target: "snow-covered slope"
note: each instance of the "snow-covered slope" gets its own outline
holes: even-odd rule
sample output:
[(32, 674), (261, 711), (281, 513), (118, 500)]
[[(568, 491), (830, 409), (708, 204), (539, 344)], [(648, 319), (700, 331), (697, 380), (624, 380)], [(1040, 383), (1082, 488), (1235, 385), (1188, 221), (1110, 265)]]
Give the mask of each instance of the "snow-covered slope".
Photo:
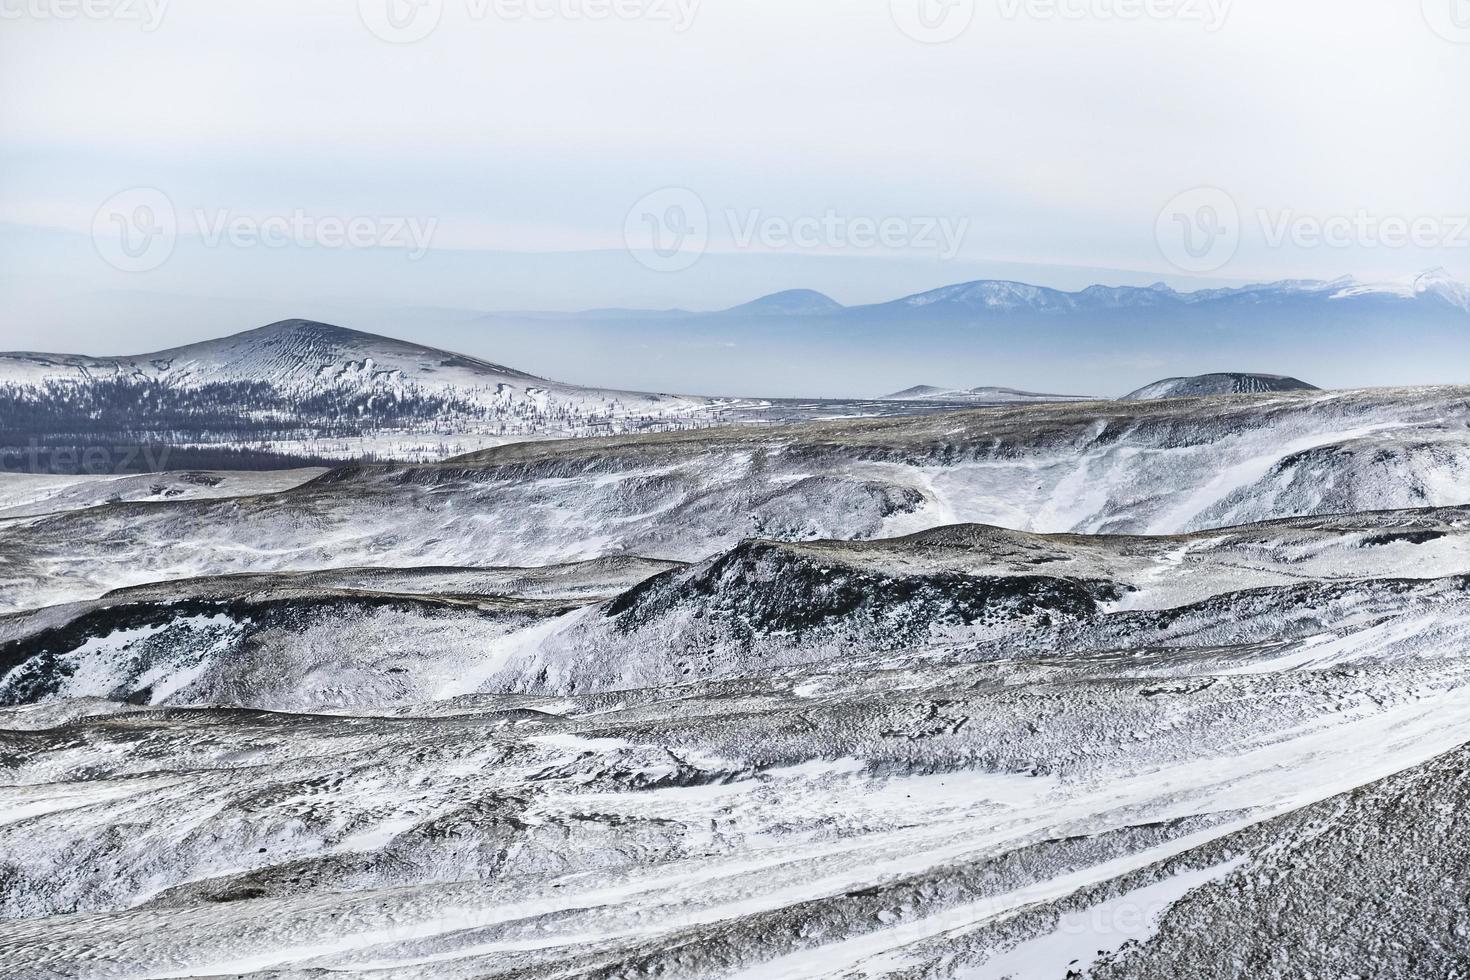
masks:
[(670, 563), (630, 559), (609, 559), (574, 565), (525, 569), (504, 568), (338, 569), (315, 573), (230, 576), (121, 591), (98, 600), (0, 618), (0, 704), (15, 705), (55, 699), (101, 698), (141, 705), (235, 704), (275, 710), (370, 710), (419, 704), (478, 691), (496, 670), (534, 648), (539, 638), (588, 605), (608, 600), (645, 579), (670, 569)]
[(298, 486), (326, 473), (322, 467), (296, 470), (253, 472), (168, 471), (135, 475), (58, 476), (0, 473), (0, 519), (45, 515), (128, 501), (151, 501), (237, 497), (278, 492)]
[(915, 417), (519, 444), (433, 465), (364, 465), (335, 470), (301, 486), (235, 497), (122, 502), (0, 521), (0, 655), (0, 976), (27, 977), (433, 980), (658, 977), (710, 980), (918, 980), (1359, 976), (1402, 980), (1465, 975), (1464, 900), (1470, 886), (1470, 388), (1255, 393), (1227, 399), (1013, 406)]
[(1020, 644), (1049, 651), (1111, 644), (1192, 644), (1226, 624), (1237, 635), (1268, 636), (1272, 615), (1280, 628), (1310, 610), (1322, 631), (1338, 615), (1346, 625), (1394, 605), (1428, 606), (1454, 594), (1435, 583), (1470, 574), (1470, 509), (1458, 508), (1292, 520), (1170, 537), (1044, 536), (973, 525), (942, 528), (899, 539), (864, 542), (749, 542), (692, 567), (625, 558), (541, 569), (343, 570), (309, 574), (245, 575), (120, 590), (102, 599), (0, 618), (0, 706), (57, 697), (108, 698), (143, 704), (194, 705), (225, 704), (298, 711), (402, 707), (459, 694), (520, 692), (553, 695), (662, 687), (699, 680), (728, 679), (842, 658), (857, 650), (869, 657), (922, 648), (964, 660), (1004, 658)]
[(1294, 378), (1278, 375), (1242, 373), (1217, 373), (1190, 377), (1169, 378), (1146, 386), (1125, 396), (1123, 401), (1141, 401), (1176, 398), (1207, 397), (1271, 392), (1312, 391), (1321, 390), (1314, 386)]
[(1290, 516), (1458, 505), (1470, 483), (1470, 394), (1463, 388), (1269, 393), (1229, 399), (1019, 406), (914, 417), (669, 433), (503, 447), (433, 466), (348, 466), (286, 493), (232, 500), (127, 504), (0, 525), (0, 612), (96, 596), (109, 589), (172, 578), (380, 563), (385, 554), (408, 565), (530, 565), (630, 554), (687, 561), (700, 561), (753, 537), (793, 541), (897, 536), (957, 523), (978, 523), (1036, 532), (1171, 534)]
[[(1173, 540), (1041, 539), (985, 528), (955, 528), (905, 541), (789, 548), (791, 557), (842, 576), (921, 580), (941, 568), (1063, 583), (1099, 575), (1155, 584), (1153, 609), (1072, 609), (1072, 597), (1035, 593), (1011, 635), (882, 652), (862, 644), (801, 667), (751, 660), (640, 689), (573, 690), (549, 662), (522, 672), (530, 683), (559, 693), (468, 694), (463, 688), (546, 642), (535, 626), (476, 646), (430, 627), (404, 668), (382, 655), (412, 635), (407, 629), (375, 645), (375, 622), (343, 617), (337, 662), (325, 637), (296, 643), (285, 619), (255, 675), (270, 682), (280, 659), (309, 668), (292, 686), (329, 697), (335, 683), (388, 700), (380, 709), (354, 700), (351, 716), (216, 708), (163, 710), (81, 697), (0, 710), (7, 792), (0, 806), (0, 972), (15, 976), (380, 978), (659, 976), (712, 978), (981, 977), (1214, 977), (1227, 956), (1250, 955), (1251, 976), (1455, 976), (1464, 957), (1457, 933), (1468, 869), (1464, 813), (1470, 804), (1470, 676), (1460, 652), (1470, 640), (1467, 576), (1440, 572), (1465, 559), (1463, 511), (1307, 520)], [(700, 602), (728, 617), (785, 602), (790, 575), (727, 574), (710, 567), (664, 572), (693, 588), (646, 588), (600, 616)], [(1239, 590), (1193, 600), (1174, 590), (1173, 567), (1200, 584), (1241, 562)], [(651, 625), (640, 644), (662, 640), (670, 663), (700, 653), (697, 637)], [(129, 664), (124, 646), (148, 642), (114, 632), (85, 663)], [(429, 677), (449, 699), (408, 707), (395, 698)], [(815, 584), (790, 593), (788, 613), (841, 594)], [(857, 594), (873, 603), (908, 600), (880, 584)], [(192, 609), (194, 632), (232, 628)], [(791, 625), (754, 619), (747, 624), (790, 633)], [(187, 679), (228, 666), (226, 656)]]

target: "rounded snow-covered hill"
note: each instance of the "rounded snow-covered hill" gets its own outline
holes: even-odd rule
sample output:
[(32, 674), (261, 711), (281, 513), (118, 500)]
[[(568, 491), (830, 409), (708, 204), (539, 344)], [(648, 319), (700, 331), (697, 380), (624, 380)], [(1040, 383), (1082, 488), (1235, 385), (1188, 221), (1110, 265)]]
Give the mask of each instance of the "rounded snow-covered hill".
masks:
[[(614, 433), (702, 419), (722, 402), (704, 398), (577, 387), (472, 357), (309, 320), (292, 319), (231, 336), (148, 354), (104, 357), (35, 353), (0, 354), (0, 391), (16, 420), (31, 418), (42, 432), (86, 432), (96, 440), (126, 438), (199, 446), (247, 445), (282, 452), (344, 458), (372, 453), (397, 458), (435, 458), (512, 439)], [(97, 433), (95, 419), (106, 419), (118, 432)]]
[(1295, 378), (1277, 375), (1245, 373), (1218, 373), (1198, 376), (1170, 378), (1151, 384), (1124, 396), (1123, 401), (1142, 401), (1178, 398), (1299, 391), (1317, 391), (1321, 389)]
[(306, 393), (326, 388), (388, 386), (412, 386), (437, 393), (455, 392), (481, 397), (488, 393), (502, 400), (519, 395), (538, 402), (549, 398), (636, 403), (665, 400), (666, 396), (596, 390), (562, 384), (476, 358), (310, 320), (292, 319), (222, 338), (148, 354), (108, 357), (30, 353), (0, 354), (0, 383), (33, 383), (121, 378), (162, 381), (176, 387), (195, 387), (212, 383), (265, 382), (281, 390)]

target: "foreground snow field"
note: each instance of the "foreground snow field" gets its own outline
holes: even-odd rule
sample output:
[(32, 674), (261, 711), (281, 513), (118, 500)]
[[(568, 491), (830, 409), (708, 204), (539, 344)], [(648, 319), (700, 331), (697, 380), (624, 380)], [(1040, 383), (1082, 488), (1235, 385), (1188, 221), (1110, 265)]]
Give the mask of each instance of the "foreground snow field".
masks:
[[(1461, 665), (1339, 657), (1327, 668), (1261, 667), (1261, 651), (1156, 652), (1139, 665), (1115, 654), (969, 665), (841, 663), (721, 684), (566, 699), (488, 696), (386, 717), (279, 716), (244, 710), (121, 710), (5, 737), (12, 774), (3, 834), (7, 871), (0, 962), (8, 975), (130, 977), (239, 975), (444, 977), (628, 975), (629, 968), (677, 976), (1005, 976), (1066, 976), (1072, 953), (1125, 977), (1156, 961), (1161, 975), (1214, 976), (1222, 948), (1241, 958), (1240, 975), (1271, 975), (1275, 945), (1254, 934), (1261, 925), (1298, 950), (1274, 975), (1360, 963), (1380, 945), (1414, 945), (1414, 963), (1449, 966), (1465, 955), (1455, 931), (1466, 866), (1460, 852), (1470, 698)], [(1374, 976), (1452, 975), (1408, 969)]]
[(507, 447), (433, 466), (360, 466), (268, 483), (221, 479), (246, 495), (114, 502), (39, 487), (0, 532), (0, 976), (27, 978), (952, 978), (1454, 977), (1470, 975), (1470, 499), (1470, 389), (1438, 388), (1043, 406)]

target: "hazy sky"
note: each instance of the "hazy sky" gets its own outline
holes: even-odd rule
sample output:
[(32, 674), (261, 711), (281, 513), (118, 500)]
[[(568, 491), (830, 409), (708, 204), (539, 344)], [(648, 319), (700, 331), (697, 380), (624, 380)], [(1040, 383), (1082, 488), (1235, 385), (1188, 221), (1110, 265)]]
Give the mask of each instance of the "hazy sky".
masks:
[[(6, 347), (128, 348), (96, 297), (118, 291), (222, 303), (238, 299), (292, 311), (332, 302), (488, 309), (618, 305), (716, 307), (789, 285), (814, 285), (852, 303), (972, 277), (994, 265), (1081, 267), (1113, 281), (1405, 276), (1437, 265), (1470, 280), (1469, 128), (1470, 20), (1460, 0), (1102, 0), (205, 0), (0, 0), (0, 285)], [(115, 241), (140, 214), (137, 187), (160, 193), (174, 217), (168, 255), (118, 260)], [(606, 262), (553, 254), (529, 261), (501, 253), (609, 250)], [(1029, 278), (1075, 286), (1091, 274), (1036, 268)], [(127, 303), (128, 333), (150, 330), (147, 301)], [(662, 243), (668, 254), (622, 253), (630, 234), (636, 247)]]

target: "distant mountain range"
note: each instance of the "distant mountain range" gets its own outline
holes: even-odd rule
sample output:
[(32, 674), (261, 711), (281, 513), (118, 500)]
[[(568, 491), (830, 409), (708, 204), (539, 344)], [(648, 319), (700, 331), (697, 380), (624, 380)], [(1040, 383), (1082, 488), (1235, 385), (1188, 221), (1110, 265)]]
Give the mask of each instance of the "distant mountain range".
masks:
[(1368, 285), (1349, 277), (1330, 282), (1294, 281), (1182, 293), (1161, 283), (1148, 288), (1093, 286), (1078, 292), (1066, 292), (1011, 282), (982, 281), (946, 287), (880, 305), (875, 309), (922, 309), (949, 313), (974, 311), (1071, 313), (1100, 310), (1159, 309), (1237, 305), (1265, 305), (1306, 300), (1327, 303), (1372, 299), (1430, 302), (1470, 314), (1470, 289), (1439, 269), (1416, 278), (1412, 283)]
[(1071, 292), (1023, 283), (987, 280), (952, 285), (881, 303), (847, 307), (817, 292), (783, 292), (715, 312), (604, 310), (581, 313), (489, 314), (460, 328), (492, 335), (496, 355), (537, 362), (537, 351), (555, 350), (555, 372), (566, 376), (617, 377), (636, 386), (794, 397), (894, 390), (893, 379), (967, 378), (1024, 391), (1120, 393), (1163, 377), (1188, 377), (1239, 366), (1307, 378), (1338, 388), (1470, 381), (1470, 288), (1442, 272), (1430, 272), (1406, 282), (1374, 284), (1350, 279), (1282, 282), (1183, 292), (1162, 284), (1149, 287), (1094, 286)]
[(1089, 396), (1046, 394), (1021, 391), (1002, 387), (980, 387), (968, 389), (950, 389), (926, 385), (920, 385), (885, 396), (883, 400), (906, 402), (938, 402), (954, 404), (989, 405), (1066, 402), (1096, 400)]
[[(1086, 400), (1087, 396), (1039, 393), (1046, 391), (1112, 392), (1169, 374), (1126, 397), (1138, 399), (1314, 389), (1286, 371), (1341, 387), (1344, 373), (1358, 386), (1464, 381), (1470, 359), (1470, 287), (1433, 272), (1403, 284), (1295, 282), (1184, 293), (1168, 288), (1094, 287), (1071, 293), (1013, 282), (986, 281), (955, 285), (877, 305), (848, 308), (813, 290), (786, 291), (717, 313), (602, 311), (580, 314), (524, 314), (485, 318), (465, 343), (541, 358), (571, 351), (595, 382), (655, 364), (682, 389), (733, 397), (707, 397), (567, 384), (476, 357), (307, 320), (288, 320), (232, 336), (139, 356), (0, 353), (0, 452), (38, 445), (60, 450), (106, 444), (221, 448), (315, 463), (362, 457), (427, 460), (529, 439), (606, 435), (733, 422), (926, 413), (954, 407)], [(876, 400), (768, 399), (773, 389), (813, 396), (890, 384), (893, 378), (932, 378), (938, 372), (1017, 384), (1016, 388), (919, 386)], [(1269, 368), (1271, 374), (1198, 374), (1237, 364)]]
[[(1122, 397), (1120, 401), (1144, 401), (1183, 398), (1195, 398), (1279, 392), (1318, 391), (1322, 389), (1297, 379), (1279, 375), (1243, 373), (1217, 373), (1190, 377), (1168, 378), (1148, 385)], [(1034, 393), (999, 387), (980, 387), (969, 389), (951, 389), (927, 385), (920, 385), (885, 396), (884, 401), (929, 403), (974, 407), (1110, 400), (1087, 396)]]
[(742, 315), (859, 318), (923, 311), (927, 315), (1044, 313), (1063, 314), (1108, 310), (1150, 310), (1242, 306), (1255, 307), (1304, 302), (1350, 304), (1370, 300), (1422, 302), (1470, 315), (1470, 287), (1441, 270), (1433, 270), (1406, 282), (1369, 284), (1348, 276), (1333, 281), (1285, 280), (1270, 283), (1182, 292), (1162, 283), (1147, 287), (1117, 287), (1098, 285), (1072, 292), (1004, 280), (982, 280), (946, 286), (881, 303), (847, 307), (817, 291), (801, 289), (780, 292), (728, 309), (715, 311), (603, 309), (569, 313), (541, 312), (495, 313), (490, 317), (603, 318), (728, 318)]

